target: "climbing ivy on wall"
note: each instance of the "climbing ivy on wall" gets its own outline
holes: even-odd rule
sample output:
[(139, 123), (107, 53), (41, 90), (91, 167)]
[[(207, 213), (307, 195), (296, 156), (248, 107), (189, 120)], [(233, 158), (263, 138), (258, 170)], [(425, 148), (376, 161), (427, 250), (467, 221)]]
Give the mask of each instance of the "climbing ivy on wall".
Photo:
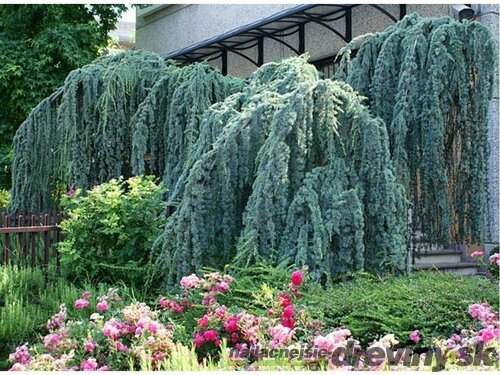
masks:
[(347, 82), (362, 95), (366, 96), (372, 112), (383, 119), (387, 126), (391, 153), (394, 159), (397, 180), (405, 186), (411, 205), (414, 233), (421, 231), (425, 240), (435, 243), (448, 244), (452, 242), (482, 242), (486, 199), (486, 186), (488, 146), (487, 139), (487, 118), (488, 104), (491, 97), (493, 73), (496, 65), (496, 48), (488, 29), (476, 22), (458, 22), (448, 17), (438, 18), (423, 18), (413, 14), (407, 16), (399, 23), (383, 32), (359, 37), (342, 49), (338, 57), (340, 65), (335, 77)]

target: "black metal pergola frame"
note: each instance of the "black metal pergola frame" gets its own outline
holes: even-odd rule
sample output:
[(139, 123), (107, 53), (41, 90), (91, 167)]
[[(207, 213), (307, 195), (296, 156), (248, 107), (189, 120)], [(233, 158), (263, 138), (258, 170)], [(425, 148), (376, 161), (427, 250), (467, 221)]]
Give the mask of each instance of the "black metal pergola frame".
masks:
[[(376, 9), (395, 22), (403, 18), (406, 14), (406, 4), (399, 5), (399, 17), (394, 16), (380, 5), (368, 4), (308, 4), (296, 6), (269, 17), (195, 44), (164, 56), (167, 59), (172, 59), (184, 64), (188, 64), (199, 61), (209, 61), (221, 59), (221, 70), (223, 74), (227, 75), (228, 53), (233, 53), (259, 67), (264, 63), (264, 39), (273, 40), (283, 45), (297, 55), (305, 53), (305, 26), (309, 23), (314, 23), (320, 25), (347, 43), (352, 40), (352, 9), (362, 5), (367, 5)], [(333, 25), (327, 24), (344, 19), (344, 30), (339, 31)], [(297, 42), (295, 46), (284, 40), (283, 38), (298, 34)], [(257, 58), (254, 59), (244, 52), (250, 50), (257, 46)]]

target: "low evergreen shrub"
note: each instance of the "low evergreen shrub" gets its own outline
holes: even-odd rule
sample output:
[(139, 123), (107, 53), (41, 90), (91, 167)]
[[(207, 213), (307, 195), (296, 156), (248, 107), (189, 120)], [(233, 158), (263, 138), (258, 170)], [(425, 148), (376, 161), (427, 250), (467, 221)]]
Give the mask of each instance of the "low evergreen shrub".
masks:
[[(327, 327), (347, 326), (363, 344), (367, 344), (389, 332), (394, 333), (403, 344), (410, 344), (409, 333), (418, 329), (423, 337), (419, 347), (429, 347), (433, 337), (447, 337), (474, 323), (467, 311), (468, 306), (475, 303), (486, 302), (497, 310), (499, 305), (498, 294), (498, 287), (486, 278), (461, 276), (433, 271), (426, 271), (403, 276), (389, 276), (381, 277), (366, 273), (355, 273), (345, 276), (344, 279), (330, 282), (324, 286), (308, 282), (302, 292), (301, 304), (306, 307), (313, 318), (323, 322)], [(280, 290), (287, 283), (289, 270), (271, 267), (260, 264), (246, 269), (232, 270), (235, 279), (230, 292), (221, 297), (221, 303), (232, 306), (237, 305), (256, 313), (265, 312), (266, 296), (270, 290)]]
[(410, 344), (409, 335), (412, 331), (419, 329), (422, 339), (420, 347), (429, 347), (435, 337), (448, 337), (454, 333), (459, 333), (461, 329), (469, 328), (473, 321), (468, 312), (468, 306), (475, 303), (486, 302), (498, 310), (498, 287), (485, 278), (465, 276), (429, 271), (415, 273), (408, 276), (388, 277), (384, 278), (366, 275), (353, 280), (330, 286), (322, 293), (315, 295), (309, 302), (320, 317), (322, 321), (331, 326), (346, 325), (363, 343), (367, 343), (389, 332), (394, 333), (403, 344)]

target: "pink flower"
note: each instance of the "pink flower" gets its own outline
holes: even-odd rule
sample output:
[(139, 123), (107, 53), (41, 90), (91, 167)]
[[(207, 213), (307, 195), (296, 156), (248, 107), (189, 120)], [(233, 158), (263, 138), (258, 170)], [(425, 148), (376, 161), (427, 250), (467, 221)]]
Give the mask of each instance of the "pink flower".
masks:
[(96, 346), (91, 339), (89, 340), (85, 340), (84, 345), (84, 349), (85, 351), (90, 352), (94, 351), (94, 350)]
[(230, 287), (228, 283), (224, 281), (222, 281), (216, 285), (216, 291), (222, 293), (224, 293), (228, 291)]
[(96, 359), (93, 358), (89, 358), (84, 360), (81, 362), (81, 369), (84, 371), (95, 371), (97, 368), (97, 363)]
[(122, 352), (126, 352), (128, 351), (128, 347), (121, 342), (120, 341), (116, 341), (115, 343), (115, 347), (118, 351)]
[(66, 195), (69, 197), (69, 196), (73, 196), (76, 192), (72, 187), (71, 189), (67, 191)]
[(313, 342), (315, 347), (322, 349), (326, 349), (325, 350), (331, 353), (335, 347), (339, 346), (343, 346), (346, 344), (346, 340), (351, 336), (351, 332), (347, 329), (337, 329), (325, 336), (320, 336), (322, 335), (316, 337)]
[(462, 340), (462, 338), (457, 334), (453, 334), (450, 339), (455, 342), (460, 343)]
[(165, 309), (168, 305), (169, 300), (164, 297), (161, 297), (159, 300), (159, 305), (163, 308)]
[(419, 330), (415, 330), (409, 334), (409, 339), (418, 344), (419, 340), (420, 342)]
[(231, 316), (224, 324), (224, 328), (227, 333), (231, 333), (237, 331), (238, 329), (238, 318), (235, 316)]
[(84, 309), (88, 307), (89, 305), (89, 301), (85, 299), (79, 299), (75, 301), (74, 306), (77, 309)]
[(280, 324), (275, 327), (270, 327), (269, 332), (273, 339), (270, 344), (270, 348), (273, 349), (285, 347), (286, 345), (291, 339), (294, 333), (294, 331), (288, 327), (286, 327)]
[(100, 367), (96, 370), (99, 371), (110, 371), (111, 369), (111, 367), (107, 365), (105, 365)]
[(155, 354), (153, 358), (153, 362), (158, 363), (156, 362), (161, 362), (165, 360), (165, 358), (164, 354), (158, 353), (159, 354)]
[(182, 305), (175, 301), (169, 300), (163, 297), (161, 297), (159, 301), (159, 304), (165, 311), (172, 312), (180, 314), (184, 312), (185, 306)]
[(91, 298), (91, 293), (87, 291), (86, 291), (82, 293), (82, 297), (83, 299), (87, 299)]
[(479, 331), (478, 336), (481, 341), (485, 344), (494, 339), (500, 337), (500, 329), (496, 329), (492, 326), (489, 326)]
[(200, 282), (200, 280), (195, 274), (191, 274), (191, 275), (183, 277), (180, 282), (180, 285), (183, 287), (188, 289), (196, 287)]
[(148, 326), (148, 329), (150, 333), (155, 334), (157, 333), (160, 327), (161, 326), (157, 323), (153, 321), (151, 321)]
[(294, 314), (294, 309), (293, 305), (286, 306), (283, 312), (283, 316), (286, 318), (291, 318)]
[(103, 334), (107, 337), (112, 339), (115, 340), (120, 336), (120, 332), (118, 328), (116, 326), (115, 321), (107, 321), (104, 325), (102, 329)]
[(476, 250), (478, 251), (474, 251), (471, 255), (472, 258), (480, 258), (484, 256), (484, 251), (480, 250)]
[(198, 320), (198, 325), (202, 328), (206, 328), (208, 323), (209, 318), (207, 317), (209, 316), (205, 315), (203, 317)]
[(296, 326), (295, 325), (296, 320), (290, 317), (289, 318), (285, 317), (282, 317), (280, 321), (281, 325), (290, 329), (292, 329)]
[(50, 334), (44, 337), (44, 346), (47, 350), (51, 351), (55, 349), (60, 342), (61, 341), (61, 337), (57, 334)]
[(26, 342), (25, 344), (16, 348), (15, 352), (9, 355), (9, 361), (12, 362), (16, 362), (22, 365), (27, 365), (31, 362), (32, 358), (29, 352), (28, 345)]
[(205, 331), (203, 335), (205, 340), (214, 342), (217, 340), (217, 336), (218, 334), (217, 330), (207, 330), (209, 331)]
[(491, 306), (485, 302), (481, 304), (474, 304), (469, 306), (469, 313), (471, 317), (478, 320), (482, 323), (483, 327), (494, 324), (498, 321), (498, 317), (496, 313), (491, 310)]
[(205, 342), (204, 335), (200, 333), (196, 333), (194, 339), (194, 344), (199, 347), (203, 346)]
[(107, 301), (105, 300), (101, 300), (97, 305), (96, 307), (97, 311), (104, 311), (108, 310), (109, 307)]
[(489, 263), (493, 265), (493, 264), (497, 264), (495, 265), (500, 266), (500, 253), (495, 253), (489, 257)]
[(19, 363), (15, 363), (9, 370), (10, 371), (26, 371), (26, 366), (23, 365)]
[(221, 306), (215, 310), (214, 315), (214, 317), (218, 320), (225, 320), (227, 315), (227, 310), (226, 306), (223, 305)]
[(301, 271), (299, 270), (295, 270), (291, 275), (292, 284), (296, 286), (300, 286), (302, 284), (303, 280), (303, 275)]

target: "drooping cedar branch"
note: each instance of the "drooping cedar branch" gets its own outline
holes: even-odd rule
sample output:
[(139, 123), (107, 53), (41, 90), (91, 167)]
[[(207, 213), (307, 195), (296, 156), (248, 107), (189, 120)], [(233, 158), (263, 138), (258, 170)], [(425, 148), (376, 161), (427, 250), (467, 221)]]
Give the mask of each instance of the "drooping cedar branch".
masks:
[(169, 283), (204, 266), (219, 267), (233, 260), (247, 266), (258, 258), (277, 264), (308, 265), (313, 275), (317, 277), (366, 268), (378, 272), (405, 270), (406, 201), (402, 187), (396, 183), (389, 151), (387, 131), (383, 122), (372, 117), (359, 96), (347, 84), (319, 79), (316, 69), (303, 58), (292, 58), (279, 63), (267, 64), (257, 70), (249, 79), (248, 85), (239, 93), (212, 107), (205, 113), (200, 132), (200, 139), (185, 170), (173, 191), (172, 198), (178, 198), (178, 209), (167, 221), (164, 233), (157, 241), (158, 259)]
[[(384, 32), (360, 37), (344, 47), (339, 56), (340, 66), (335, 77), (347, 82), (362, 95), (366, 96), (372, 112), (385, 121), (389, 135), (391, 153), (394, 159), (398, 181), (404, 185), (411, 203), (413, 228), (414, 232), (422, 232), (426, 241), (443, 244), (470, 242), (481, 242), (483, 238), (486, 201), (486, 186), (488, 146), (487, 137), (487, 118), (488, 104), (491, 97), (493, 74), (496, 64), (496, 49), (489, 30), (478, 22), (458, 22), (448, 17), (430, 19), (412, 14)], [(357, 50), (356, 56), (352, 57), (353, 50)]]
[[(11, 211), (28, 210), (34, 212), (52, 210), (57, 204), (57, 198), (62, 191), (70, 186), (85, 189), (114, 178), (147, 172), (159, 176), (165, 175), (168, 183), (175, 181), (177, 172), (185, 161), (186, 156), (196, 141), (201, 114), (213, 103), (222, 99), (243, 84), (241, 80), (234, 78), (226, 78), (206, 64), (198, 64), (185, 68), (180, 68), (152, 53), (144, 52), (128, 52), (101, 59), (69, 74), (62, 89), (40, 103), (21, 126), (14, 140), (15, 151)], [(150, 159), (150, 165), (146, 171), (145, 159)]]

